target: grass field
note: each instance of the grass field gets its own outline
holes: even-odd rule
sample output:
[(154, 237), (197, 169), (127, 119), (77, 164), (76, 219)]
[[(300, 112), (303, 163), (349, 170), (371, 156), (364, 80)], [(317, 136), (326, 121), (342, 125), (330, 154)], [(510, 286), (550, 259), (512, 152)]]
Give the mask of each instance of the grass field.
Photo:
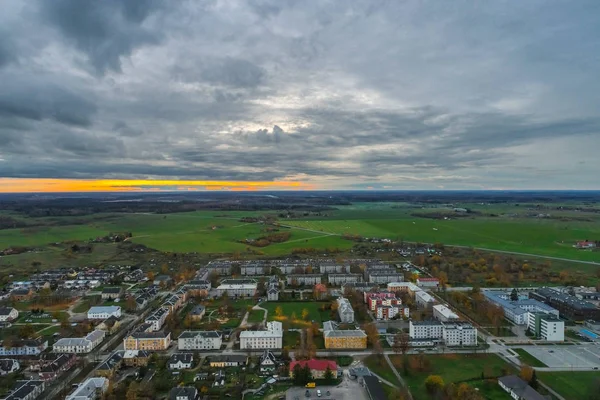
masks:
[[(446, 355), (427, 355), (423, 356), (429, 361), (431, 367), (429, 371), (425, 372), (412, 372), (408, 375), (404, 375), (402, 366), (402, 356), (389, 356), (393, 363), (406, 381), (415, 400), (424, 400), (429, 398), (424, 383), (426, 377), (433, 374), (442, 376), (446, 384), (451, 383), (456, 383), (475, 378), (479, 378), (484, 371), (487, 376), (500, 376), (504, 374), (503, 370), (510, 367), (501, 358), (494, 354), (448, 354)], [(495, 383), (491, 385), (487, 384), (483, 381), (475, 381), (468, 384), (478, 388), (487, 399), (496, 400), (507, 400), (511, 397), (507, 394)]]
[(389, 382), (397, 386), (401, 386), (392, 370), (389, 368), (389, 364), (384, 359), (380, 360), (376, 355), (370, 355), (363, 360), (363, 363), (372, 371)]
[(264, 311), (262, 310), (251, 310), (251, 311), (248, 317), (248, 323), (259, 323), (263, 321), (264, 317)]
[[(295, 328), (301, 328), (309, 326), (313, 320), (320, 325), (322, 322), (321, 311), (319, 308), (322, 303), (312, 302), (266, 302), (260, 306), (268, 310), (268, 321), (282, 321), (286, 319), (291, 322), (290, 327)], [(282, 308), (282, 317), (278, 317), (275, 312), (278, 306)], [(302, 312), (305, 308), (309, 313), (305, 320), (302, 320)], [(292, 314), (296, 314), (296, 319), (292, 321)]]
[(538, 372), (537, 375), (540, 380), (567, 399), (585, 399), (592, 394), (596, 394), (593, 389), (599, 387), (594, 385), (600, 378), (600, 374), (596, 371), (587, 371), (583, 372)]
[(533, 367), (547, 367), (547, 365), (542, 362), (538, 359), (529, 353), (524, 349), (513, 349), (519, 356), (521, 362)]

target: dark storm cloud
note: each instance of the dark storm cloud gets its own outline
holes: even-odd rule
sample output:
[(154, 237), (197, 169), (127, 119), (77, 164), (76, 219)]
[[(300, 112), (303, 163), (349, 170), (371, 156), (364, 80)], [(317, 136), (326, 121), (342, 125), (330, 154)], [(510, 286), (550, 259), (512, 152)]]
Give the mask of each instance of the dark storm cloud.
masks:
[(137, 47), (149, 44), (156, 44), (162, 36), (158, 31), (148, 29), (142, 25), (150, 15), (163, 7), (163, 2), (156, 0), (136, 0), (132, 1), (110, 0), (97, 1), (89, 0), (57, 0), (49, 1), (41, 0), (41, 15), (43, 20), (56, 27), (63, 36), (81, 51), (87, 54), (92, 64), (98, 73), (103, 73), (107, 70), (121, 71), (121, 56), (129, 56)]
[(143, 134), (143, 130), (130, 127), (127, 123), (126, 123), (122, 121), (117, 121), (113, 126), (113, 130), (121, 134), (121, 136), (128, 137), (135, 137), (139, 136)]
[(187, 82), (206, 82), (210, 84), (219, 85), (235, 88), (253, 88), (259, 86), (265, 80), (265, 73), (264, 69), (246, 60), (228, 57), (225, 58), (204, 60), (200, 63), (175, 66), (173, 70), (174, 75), (180, 79)]
[(13, 44), (9, 39), (8, 35), (5, 31), (0, 28), (0, 68), (8, 64), (16, 59), (16, 50)]

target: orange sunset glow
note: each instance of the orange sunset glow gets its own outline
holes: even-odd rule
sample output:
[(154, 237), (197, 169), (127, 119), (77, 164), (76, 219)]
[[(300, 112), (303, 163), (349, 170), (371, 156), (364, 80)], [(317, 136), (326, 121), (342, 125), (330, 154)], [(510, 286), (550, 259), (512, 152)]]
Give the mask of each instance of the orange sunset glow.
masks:
[(112, 192), (177, 191), (214, 190), (251, 191), (262, 190), (302, 190), (313, 189), (311, 185), (302, 182), (292, 181), (215, 181), (193, 180), (143, 180), (83, 179), (21, 178), (0, 178), (0, 193), (31, 193), (44, 192), (48, 193), (73, 192)]

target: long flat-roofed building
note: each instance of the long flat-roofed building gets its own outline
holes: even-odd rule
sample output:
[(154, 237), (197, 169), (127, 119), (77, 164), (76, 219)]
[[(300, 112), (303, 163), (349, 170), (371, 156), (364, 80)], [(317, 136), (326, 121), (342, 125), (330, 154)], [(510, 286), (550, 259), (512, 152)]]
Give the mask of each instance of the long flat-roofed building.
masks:
[(581, 300), (574, 296), (559, 292), (550, 288), (545, 287), (536, 289), (536, 291), (529, 292), (529, 297), (543, 302), (550, 305), (558, 310), (561, 316), (577, 321), (581, 321), (582, 322), (588, 319), (596, 320), (600, 320), (600, 309), (593, 304), (587, 301)]
[(252, 280), (246, 280), (246, 282), (239, 283), (232, 280), (230, 281), (225, 281), (215, 289), (220, 297), (225, 293), (230, 297), (251, 297), (255, 295), (257, 290), (257, 282)]
[(432, 307), (433, 311), (433, 317), (442, 322), (446, 322), (459, 319), (459, 316), (446, 306), (444, 305), (439, 304)]
[(239, 334), (240, 344), (240, 349), (282, 349), (282, 339), (283, 335), (282, 322), (272, 321), (267, 323), (267, 330), (259, 331), (243, 331)]
[(178, 350), (217, 350), (221, 348), (222, 340), (221, 334), (215, 331), (183, 331), (178, 338)]

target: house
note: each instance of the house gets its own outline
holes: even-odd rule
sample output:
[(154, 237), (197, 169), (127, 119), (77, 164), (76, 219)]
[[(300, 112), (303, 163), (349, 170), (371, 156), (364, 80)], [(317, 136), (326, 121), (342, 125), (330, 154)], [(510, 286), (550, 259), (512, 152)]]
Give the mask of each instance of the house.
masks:
[(42, 341), (38, 339), (27, 339), (21, 340), (14, 341), (7, 346), (3, 341), (0, 345), (0, 356), (34, 356), (38, 355), (47, 349), (48, 345), (48, 341)]
[(158, 331), (154, 332), (135, 332), (124, 338), (124, 350), (137, 350), (160, 351), (167, 350), (171, 343), (171, 334), (163, 331)]
[(74, 354), (89, 353), (105, 339), (106, 332), (99, 330), (95, 330), (82, 338), (62, 338), (55, 342), (53, 346), (53, 352), (58, 353), (76, 353)]
[(96, 326), (96, 329), (105, 331), (107, 334), (111, 334), (115, 332), (119, 329), (121, 323), (120, 322), (116, 317), (112, 316), (111, 316)]
[(120, 369), (123, 362), (124, 351), (116, 351), (110, 355), (103, 363), (98, 366), (98, 368), (94, 371), (96, 376), (108, 378), (112, 378), (116, 372)]
[(282, 339), (283, 337), (282, 322), (272, 321), (267, 323), (267, 330), (255, 331), (242, 331), (239, 335), (240, 345), (240, 349), (282, 349)]
[(196, 297), (207, 297), (211, 288), (211, 282), (207, 280), (193, 280), (189, 282), (183, 287), (188, 291), (189, 296)]
[(267, 300), (270, 301), (278, 301), (279, 299), (279, 294), (280, 292), (277, 286), (270, 286), (267, 291)]
[(203, 317), (205, 314), (205, 307), (202, 305), (196, 305), (188, 314), (191, 320), (194, 321), (200, 321)]
[(578, 249), (593, 249), (597, 247), (597, 246), (596, 242), (586, 240), (584, 241), (580, 241), (576, 243), (575, 247)]
[(44, 381), (50, 381), (55, 379), (71, 368), (77, 361), (77, 357), (73, 354), (62, 354), (55, 356), (53, 354), (53, 359), (47, 360), (42, 361), (41, 365), (40, 365), (38, 374), (40, 379)]
[(278, 364), (277, 360), (274, 354), (269, 350), (265, 350), (259, 359), (260, 372), (271, 372), (275, 370)]
[(93, 400), (102, 398), (103, 393), (107, 391), (109, 386), (109, 381), (107, 378), (99, 377), (89, 378), (78, 386), (74, 391), (65, 398), (65, 400)]
[(216, 331), (183, 331), (178, 338), (178, 350), (220, 350), (222, 343), (222, 337), (220, 333)]
[(528, 383), (519, 377), (514, 375), (509, 375), (502, 377), (498, 378), (498, 383), (501, 388), (508, 393), (513, 399), (518, 400), (549, 400), (552, 399), (548, 396), (544, 396), (528, 385)]
[(248, 359), (248, 355), (221, 355), (215, 356), (210, 358), (210, 367), (216, 368), (227, 367), (236, 367), (243, 366), (247, 365)]
[(121, 287), (107, 287), (102, 290), (101, 297), (104, 300), (114, 300), (119, 298), (122, 296), (123, 290)]
[(3, 400), (31, 400), (39, 398), (39, 397), (45, 389), (45, 382), (40, 380), (20, 380), (15, 382), (11, 389), (9, 393)]
[(0, 359), (0, 376), (9, 374), (17, 371), (20, 369), (20, 365), (18, 361), (14, 359)]
[(194, 387), (177, 387), (171, 389), (169, 393), (169, 400), (194, 400), (198, 399), (198, 390)]
[(24, 288), (22, 289), (16, 289), (10, 292), (10, 296), (11, 300), (16, 301), (26, 301), (31, 300), (34, 294), (33, 290), (30, 288)]
[(193, 366), (193, 353), (174, 353), (168, 361), (167, 366), (169, 370), (174, 370), (191, 369)]
[(311, 372), (312, 379), (324, 379), (328, 368), (332, 373), (333, 377), (337, 376), (337, 365), (335, 361), (320, 359), (312, 359), (310, 360), (306, 360), (292, 361), (290, 364), (289, 373), (291, 378), (295, 377), (294, 376), (294, 371), (296, 367), (303, 368), (306, 366), (308, 366)]
[(349, 300), (343, 297), (337, 298), (338, 310), (338, 314), (342, 323), (354, 323), (354, 312)]
[(15, 308), (9, 307), (0, 307), (0, 322), (9, 322), (13, 321), (17, 319), (19, 315), (19, 313)]
[(128, 367), (136, 367), (147, 366), (150, 358), (151, 353), (147, 351), (143, 350), (126, 350), (123, 355), (123, 360), (124, 364)]
[(166, 275), (160, 275), (156, 276), (153, 282), (154, 285), (159, 286), (169, 286), (173, 283), (173, 279), (170, 276)]
[(89, 309), (87, 313), (87, 318), (91, 320), (104, 320), (110, 317), (120, 318), (122, 314), (121, 307), (119, 306), (94, 306)]

